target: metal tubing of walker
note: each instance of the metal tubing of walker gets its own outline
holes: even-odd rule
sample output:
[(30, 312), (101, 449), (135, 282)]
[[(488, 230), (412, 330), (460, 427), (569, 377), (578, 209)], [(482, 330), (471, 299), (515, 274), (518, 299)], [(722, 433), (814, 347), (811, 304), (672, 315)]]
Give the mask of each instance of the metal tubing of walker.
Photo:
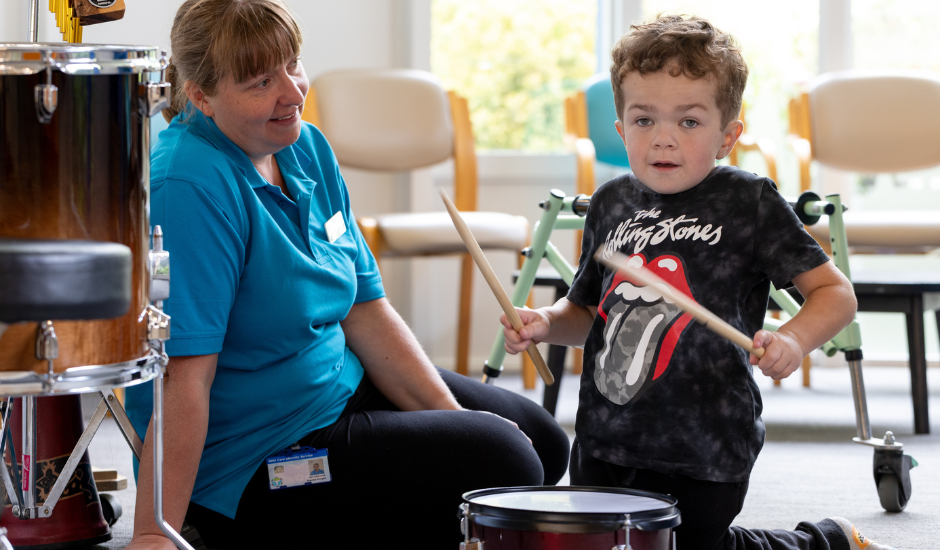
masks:
[(195, 550), (164, 520), (163, 509), (163, 383), (164, 376), (162, 368), (153, 382), (153, 440), (154, 444), (153, 469), (153, 499), (155, 520), (162, 532), (181, 550)]
[(870, 440), (872, 435), (867, 406), (865, 390), (860, 360), (852, 360), (848, 361), (851, 377), (853, 396), (856, 410), (857, 430), (857, 434), (858, 438), (864, 441)]
[[(539, 222), (536, 224), (528, 255), (525, 260), (516, 281), (510, 300), (513, 305), (517, 307), (523, 306), (534, 283), (539, 265), (546, 252), (546, 247), (558, 216), (565, 204), (565, 194), (558, 190), (552, 190), (549, 198), (542, 206), (544, 210)], [(503, 360), (506, 353), (504, 347), (504, 337), (501, 326), (498, 331), (485, 365), (491, 368), (501, 372)], [(484, 374), (483, 383), (492, 384), (495, 378)]]
[(37, 437), (36, 431), (37, 417), (36, 396), (27, 396), (23, 398), (22, 434), (23, 446), (21, 450), (23, 469), (22, 481), (23, 499), (23, 506), (20, 512), (20, 519), (33, 518), (36, 511), (36, 495), (35, 472)]

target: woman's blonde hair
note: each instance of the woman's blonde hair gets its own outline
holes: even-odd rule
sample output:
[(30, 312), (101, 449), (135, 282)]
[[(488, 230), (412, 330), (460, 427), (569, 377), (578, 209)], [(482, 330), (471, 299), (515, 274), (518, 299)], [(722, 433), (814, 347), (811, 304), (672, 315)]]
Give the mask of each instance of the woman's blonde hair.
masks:
[(184, 110), (188, 100), (183, 84), (190, 80), (208, 96), (214, 95), (221, 80), (229, 73), (239, 83), (287, 61), (300, 53), (302, 39), (298, 24), (288, 7), (279, 0), (186, 0), (176, 13), (171, 33), (172, 56), (167, 71), (167, 79), (173, 88), (170, 106), (162, 112), (168, 121)]

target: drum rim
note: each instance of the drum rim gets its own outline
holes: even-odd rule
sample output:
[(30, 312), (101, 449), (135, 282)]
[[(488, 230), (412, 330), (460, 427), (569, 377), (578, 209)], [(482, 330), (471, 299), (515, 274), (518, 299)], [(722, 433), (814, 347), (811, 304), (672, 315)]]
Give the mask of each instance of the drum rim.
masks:
[(10, 397), (30, 395), (47, 396), (92, 392), (135, 385), (149, 381), (156, 377), (167, 363), (168, 357), (151, 349), (145, 356), (135, 359), (107, 365), (94, 365), (73, 367), (48, 378), (33, 371), (0, 371), (0, 397)]
[(505, 493), (558, 491), (567, 492), (595, 492), (614, 493), (651, 498), (664, 502), (667, 506), (653, 510), (630, 513), (631, 528), (650, 531), (677, 527), (682, 521), (677, 505), (679, 501), (673, 496), (633, 489), (589, 486), (523, 486), (481, 489), (464, 493), (462, 498), (472, 522), (489, 527), (559, 533), (597, 533), (617, 531), (624, 528), (625, 513), (596, 513), (556, 511), (551, 512), (513, 509), (474, 502), (470, 499), (480, 496)]
[[(98, 44), (30, 43), (0, 43), (0, 75), (30, 75), (44, 71), (47, 67), (47, 61), (57, 71), (72, 75), (107, 74), (135, 74), (166, 70), (166, 53), (157, 46)], [(27, 54), (40, 55), (39, 59), (24, 59)]]

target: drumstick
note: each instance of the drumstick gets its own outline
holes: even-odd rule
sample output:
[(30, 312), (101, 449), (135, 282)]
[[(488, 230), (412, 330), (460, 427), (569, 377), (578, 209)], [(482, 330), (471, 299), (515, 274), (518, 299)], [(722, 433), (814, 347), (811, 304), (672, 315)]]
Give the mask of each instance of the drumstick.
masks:
[[(524, 326), (509, 297), (505, 292), (472, 233), (447, 195), (442, 188), (440, 194), (460, 236), (513, 327), (516, 331), (520, 331)], [(554, 378), (544, 361), (534, 342), (527, 347), (526, 351), (534, 363), (539, 373), (546, 385), (554, 384)]]
[(738, 345), (759, 358), (764, 355), (764, 348), (754, 348), (752, 340), (729, 324), (663, 280), (650, 270), (640, 265), (628, 265), (629, 257), (615, 251), (609, 259), (604, 257), (604, 246), (597, 250), (594, 256), (597, 261), (625, 275), (630, 276), (649, 286), (656, 286), (663, 296), (675, 303), (682, 310), (690, 314), (700, 323), (712, 331)]

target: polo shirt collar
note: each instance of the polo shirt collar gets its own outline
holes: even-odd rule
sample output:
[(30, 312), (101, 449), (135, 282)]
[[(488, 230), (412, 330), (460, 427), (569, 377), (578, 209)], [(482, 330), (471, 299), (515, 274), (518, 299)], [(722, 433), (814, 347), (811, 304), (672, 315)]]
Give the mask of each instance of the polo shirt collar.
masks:
[[(268, 185), (267, 181), (262, 177), (246, 154), (220, 130), (212, 118), (205, 115), (188, 102), (184, 116), (189, 118), (186, 121), (190, 128), (202, 136), (238, 166), (245, 176), (247, 181), (252, 188), (259, 188)], [(289, 174), (302, 177), (302, 171), (294, 168), (309, 165), (311, 158), (298, 148), (289, 146), (275, 154), (282, 174)]]

